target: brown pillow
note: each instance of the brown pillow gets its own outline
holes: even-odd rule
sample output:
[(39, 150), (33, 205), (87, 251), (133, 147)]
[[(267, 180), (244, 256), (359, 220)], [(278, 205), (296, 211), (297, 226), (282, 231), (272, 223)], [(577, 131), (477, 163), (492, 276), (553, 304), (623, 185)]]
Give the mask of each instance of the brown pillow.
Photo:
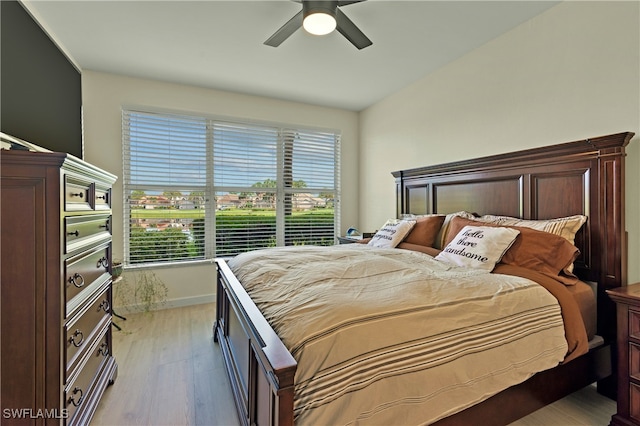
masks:
[(443, 223), (445, 218), (445, 215), (430, 215), (428, 216), (418, 217), (414, 220), (417, 222), (403, 241), (410, 244), (414, 244), (428, 247), (432, 247)]
[[(577, 277), (568, 275), (564, 271), (567, 266), (573, 263), (580, 253), (578, 248), (569, 243), (565, 238), (546, 232), (525, 227), (507, 226), (519, 230), (520, 233), (514, 242), (501, 259), (500, 263), (524, 267), (551, 277), (567, 285), (573, 285), (578, 281)], [(459, 231), (466, 225), (483, 226), (500, 226), (484, 222), (479, 222), (455, 216), (451, 221), (451, 225), (447, 235), (447, 243), (456, 236)]]

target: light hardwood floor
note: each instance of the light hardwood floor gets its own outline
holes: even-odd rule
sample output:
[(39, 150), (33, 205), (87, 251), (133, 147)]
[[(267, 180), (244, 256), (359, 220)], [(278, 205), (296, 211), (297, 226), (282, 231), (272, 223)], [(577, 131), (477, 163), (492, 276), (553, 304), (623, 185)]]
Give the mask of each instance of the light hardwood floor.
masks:
[[(114, 353), (119, 366), (117, 380), (107, 389), (90, 426), (167, 425), (234, 426), (239, 425), (219, 349), (212, 339), (212, 326), (215, 315), (215, 306), (210, 304), (156, 311), (152, 313), (129, 315), (127, 321), (117, 320), (123, 331), (114, 330)], [(616, 408), (614, 402), (598, 394), (593, 387), (587, 387), (510, 425), (513, 426), (606, 426)]]
[(114, 384), (107, 389), (90, 426), (160, 425), (223, 425), (234, 426), (239, 424), (234, 408), (234, 404), (217, 345), (212, 340), (212, 326), (215, 315), (215, 304), (201, 305), (128, 315), (126, 321), (115, 319), (123, 331), (113, 330), (113, 350), (118, 366), (118, 375)]

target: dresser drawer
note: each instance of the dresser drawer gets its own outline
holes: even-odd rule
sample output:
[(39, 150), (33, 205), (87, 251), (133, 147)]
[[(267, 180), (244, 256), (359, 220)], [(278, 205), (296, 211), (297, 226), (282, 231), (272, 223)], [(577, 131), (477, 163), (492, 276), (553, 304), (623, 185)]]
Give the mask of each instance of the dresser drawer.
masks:
[(640, 344), (640, 311), (635, 310), (631, 307), (628, 312), (629, 330), (629, 338), (635, 340)]
[(632, 419), (640, 423), (640, 387), (632, 382), (629, 387), (629, 393), (630, 391), (629, 400), (629, 414)]
[(66, 310), (65, 317), (71, 316), (81, 303), (83, 298), (80, 294), (86, 289), (90, 287), (97, 282), (103, 282), (110, 278), (109, 271), (109, 265), (111, 242), (99, 246), (90, 251), (71, 257), (65, 260), (65, 292)]
[(101, 329), (105, 327), (105, 322), (110, 322), (111, 316), (111, 309), (110, 302), (111, 298), (110, 285), (107, 283), (78, 313), (64, 328), (64, 337), (66, 344), (66, 360), (67, 370), (69, 374), (74, 370), (83, 354), (83, 351), (89, 346), (91, 341)]
[(65, 217), (64, 223), (65, 243), (65, 253), (70, 253), (96, 243), (102, 240), (111, 238), (111, 215), (89, 215), (87, 216), (73, 216)]
[(92, 210), (91, 199), (91, 194), (92, 182), (86, 181), (69, 175), (65, 175), (64, 190), (64, 195), (65, 211), (85, 211)]
[(109, 338), (107, 332), (109, 328), (107, 326), (103, 331), (99, 339), (95, 341), (91, 348), (91, 352), (81, 360), (82, 364), (79, 371), (72, 377), (70, 377), (64, 391), (64, 401), (68, 414), (68, 423), (74, 423), (73, 416), (81, 408), (83, 403), (89, 399), (94, 386), (93, 385), (107, 360), (109, 355)]
[(94, 205), (95, 210), (111, 210), (111, 188), (107, 186), (103, 186), (99, 184), (95, 184), (95, 188)]
[(635, 379), (640, 385), (640, 345), (635, 344), (630, 342), (629, 345), (629, 374), (630, 378)]

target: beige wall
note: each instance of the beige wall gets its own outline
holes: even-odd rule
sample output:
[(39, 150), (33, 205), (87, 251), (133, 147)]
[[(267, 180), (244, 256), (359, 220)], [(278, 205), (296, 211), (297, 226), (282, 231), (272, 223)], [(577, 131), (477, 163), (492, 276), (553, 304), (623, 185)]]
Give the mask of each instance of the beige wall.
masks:
[[(495, 154), (625, 131), (640, 133), (640, 2), (569, 2), (564, 2), (362, 112), (360, 119), (360, 229), (374, 230), (395, 214), (394, 182), (391, 171)], [(640, 281), (640, 140), (636, 135), (627, 149), (626, 225), (629, 235), (629, 282)]]
[[(122, 176), (122, 151), (121, 112), (122, 106), (150, 107), (158, 109), (280, 123), (321, 128), (338, 129), (342, 130), (341, 154), (343, 159), (342, 176), (342, 197), (345, 201), (341, 207), (341, 223), (344, 229), (356, 222), (358, 213), (357, 199), (358, 181), (357, 169), (350, 161), (358, 156), (358, 114), (353, 112), (201, 88), (133, 78), (84, 70), (82, 74), (82, 83), (84, 126), (84, 156), (86, 160), (118, 176), (113, 195), (114, 227), (113, 238), (114, 258), (123, 257)], [(194, 266), (165, 268), (158, 268), (153, 271), (165, 281), (169, 289), (169, 307), (209, 301), (213, 301), (215, 269), (211, 263)]]

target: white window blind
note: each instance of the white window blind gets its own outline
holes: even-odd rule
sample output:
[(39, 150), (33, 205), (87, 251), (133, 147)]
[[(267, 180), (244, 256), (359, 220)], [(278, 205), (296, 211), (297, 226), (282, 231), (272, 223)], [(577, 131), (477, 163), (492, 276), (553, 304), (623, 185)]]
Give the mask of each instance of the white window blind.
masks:
[(207, 201), (211, 190), (208, 185), (207, 122), (201, 118), (125, 111), (123, 115), (125, 223), (125, 252), (128, 264), (138, 264), (203, 259), (207, 253), (205, 234), (206, 213), (209, 208)]
[(339, 215), (339, 133), (217, 120), (208, 118), (123, 110), (125, 226), (125, 262), (130, 265), (208, 259), (218, 256), (232, 256), (245, 251), (279, 245), (311, 244), (324, 245), (334, 244)]
[[(288, 129), (283, 131), (283, 141), (284, 175), (282, 179), (284, 186), (285, 245), (308, 244), (311, 240), (314, 244), (329, 245), (335, 242), (334, 223), (334, 218), (331, 213), (335, 210), (337, 179), (339, 175), (335, 160), (336, 156), (335, 147), (337, 142), (334, 134), (315, 132), (307, 132)], [(306, 211), (310, 214), (297, 214)]]
[(277, 240), (276, 207), (277, 185), (277, 160), (278, 130), (272, 127), (252, 125), (242, 125), (221, 122), (213, 124), (214, 150), (214, 183), (216, 199), (216, 251), (219, 256), (231, 256), (237, 253), (255, 249), (276, 246)]

